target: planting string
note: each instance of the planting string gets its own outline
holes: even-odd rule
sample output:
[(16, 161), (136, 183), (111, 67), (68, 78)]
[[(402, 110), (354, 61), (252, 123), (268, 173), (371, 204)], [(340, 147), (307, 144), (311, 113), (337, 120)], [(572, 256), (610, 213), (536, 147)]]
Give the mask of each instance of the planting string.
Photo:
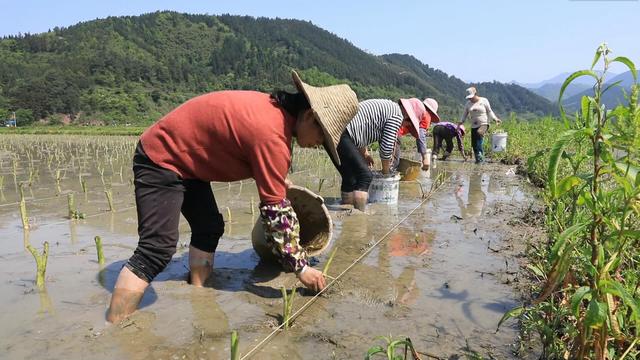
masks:
[[(386, 233), (372, 245), (368, 248), (345, 269), (337, 276), (323, 289), (306, 302), (304, 305), (291, 315), (288, 322), (290, 323), (317, 300), (318, 297), (324, 293), (330, 288), (343, 276), (363, 259), (378, 245), (383, 241), (429, 199), (436, 191), (440, 189), (444, 182), (438, 183), (440, 176), (438, 176), (434, 182), (432, 187), (428, 193), (423, 197), (422, 201), (415, 206), (406, 216), (397, 223)], [(244, 360), (247, 359), (262, 346), (269, 341), (286, 325), (283, 323), (278, 326), (268, 335), (246, 354), (242, 356), (240, 360)]]

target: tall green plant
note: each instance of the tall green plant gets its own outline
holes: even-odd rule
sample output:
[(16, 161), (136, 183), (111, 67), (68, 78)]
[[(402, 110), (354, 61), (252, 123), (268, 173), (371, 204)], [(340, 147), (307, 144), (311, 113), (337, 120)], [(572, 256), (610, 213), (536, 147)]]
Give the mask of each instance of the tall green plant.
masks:
[[(560, 111), (567, 128), (551, 149), (547, 170), (547, 228), (550, 239), (547, 258), (546, 281), (538, 297), (528, 309), (513, 309), (503, 319), (520, 314), (525, 327), (532, 326), (541, 334), (545, 358), (604, 359), (639, 354), (635, 346), (640, 335), (639, 313), (640, 227), (640, 166), (638, 154), (640, 147), (640, 110), (638, 103), (637, 71), (633, 62), (624, 57), (610, 58), (610, 49), (604, 44), (597, 49), (591, 68), (572, 73), (561, 86), (559, 105), (565, 90), (576, 78), (586, 76), (594, 78), (594, 95), (582, 97), (580, 107), (572, 120), (560, 104)], [(617, 84), (609, 85), (605, 82), (608, 70), (613, 63), (620, 63), (628, 67), (634, 79), (626, 104), (610, 111), (601, 101), (604, 94)], [(593, 70), (598, 63), (603, 63), (602, 73)]]

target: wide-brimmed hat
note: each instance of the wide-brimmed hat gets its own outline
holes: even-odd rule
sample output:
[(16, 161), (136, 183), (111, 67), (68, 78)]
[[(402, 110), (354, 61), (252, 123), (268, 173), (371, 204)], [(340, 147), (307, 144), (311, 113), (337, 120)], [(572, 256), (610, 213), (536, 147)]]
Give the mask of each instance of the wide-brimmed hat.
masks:
[(340, 163), (336, 148), (341, 136), (349, 122), (357, 114), (358, 100), (356, 94), (349, 86), (345, 84), (322, 87), (317, 87), (309, 85), (303, 82), (295, 70), (292, 73), (293, 81), (299, 92), (302, 92), (306, 97), (315, 116), (323, 131), (325, 139), (324, 144), (333, 160), (339, 165)]
[(438, 103), (435, 99), (431, 98), (425, 98), (423, 102), (424, 106), (425, 105), (432, 115), (431, 120), (434, 124), (440, 122), (440, 118), (438, 114), (437, 113), (438, 107)]
[(411, 130), (412, 135), (417, 138), (419, 137), (419, 133), (420, 123), (422, 119), (426, 114), (427, 110), (423, 102), (416, 98), (411, 98), (407, 99), (399, 99), (400, 104), (407, 114), (413, 126)]
[(465, 98), (468, 99), (470, 99), (474, 97), (477, 93), (477, 91), (475, 87), (470, 87), (465, 90), (467, 94)]

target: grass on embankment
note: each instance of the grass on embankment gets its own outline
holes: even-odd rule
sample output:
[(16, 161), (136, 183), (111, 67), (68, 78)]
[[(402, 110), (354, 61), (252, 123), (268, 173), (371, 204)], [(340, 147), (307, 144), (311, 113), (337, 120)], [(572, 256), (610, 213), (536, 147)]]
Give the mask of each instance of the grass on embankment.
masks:
[(128, 135), (133, 136), (139, 136), (148, 127), (136, 126), (27, 126), (25, 127), (0, 127), (0, 135), (9, 134), (49, 134), (72, 135), (111, 135), (124, 136)]

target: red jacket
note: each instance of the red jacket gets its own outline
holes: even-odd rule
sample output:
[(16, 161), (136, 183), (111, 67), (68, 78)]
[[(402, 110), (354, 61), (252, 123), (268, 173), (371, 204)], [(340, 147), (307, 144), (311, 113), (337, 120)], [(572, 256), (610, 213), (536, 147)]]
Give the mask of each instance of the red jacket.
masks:
[(255, 179), (261, 201), (267, 204), (277, 203), (286, 197), (285, 179), (291, 162), (291, 141), (295, 119), (273, 101), (268, 94), (252, 91), (218, 91), (199, 96), (186, 102), (166, 115), (142, 134), (141, 141), (146, 154), (157, 165), (175, 172), (184, 179), (193, 179), (228, 182), (251, 178)]

